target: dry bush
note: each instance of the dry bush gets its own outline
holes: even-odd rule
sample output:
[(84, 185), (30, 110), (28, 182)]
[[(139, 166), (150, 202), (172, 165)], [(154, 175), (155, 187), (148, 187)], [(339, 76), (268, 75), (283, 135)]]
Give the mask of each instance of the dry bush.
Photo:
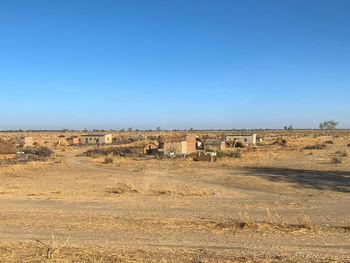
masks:
[(134, 185), (130, 184), (122, 183), (116, 183), (116, 186), (115, 186), (111, 188), (107, 189), (107, 193), (116, 194), (134, 193), (138, 193)]
[(114, 160), (112, 158), (108, 157), (107, 159), (106, 157), (103, 163), (104, 164), (109, 164), (113, 163)]
[(329, 163), (334, 164), (341, 164), (342, 162), (342, 158), (336, 157), (332, 157), (331, 160), (331, 162)]
[(326, 140), (325, 143), (328, 144), (333, 144), (335, 143), (331, 140)]
[(32, 147), (28, 147), (22, 150), (26, 154), (31, 154), (36, 155), (42, 157), (50, 157), (53, 153), (53, 151), (47, 147), (42, 147), (36, 148)]
[(108, 148), (104, 148), (106, 149), (101, 148), (91, 149), (81, 154), (84, 156), (90, 157), (105, 156), (123, 156), (127, 154), (130, 154), (131, 152), (129, 148), (117, 147), (112, 147)]
[(222, 152), (224, 151), (217, 151), (216, 153), (218, 154), (216, 155), (218, 158), (223, 157), (241, 158), (241, 153), (238, 151)]
[(309, 145), (304, 147), (303, 149), (310, 150), (321, 150), (326, 148), (326, 145), (324, 144), (317, 144), (315, 145)]
[(34, 240), (44, 246), (45, 250), (45, 253), (41, 255), (44, 257), (45, 257), (50, 260), (54, 258), (55, 255), (59, 253), (59, 252), (62, 248), (66, 247), (71, 237), (71, 230), (69, 230), (69, 234), (66, 239), (62, 244), (59, 244), (53, 233), (51, 233), (51, 241), (49, 244), (43, 243), (45, 242), (38, 240)]
[(305, 228), (310, 230), (313, 229), (313, 225), (312, 225), (310, 217), (304, 214), (300, 214), (297, 218), (298, 224), (300, 227)]
[(343, 157), (347, 157), (348, 155), (349, 154), (345, 151), (336, 151), (335, 154), (337, 154)]
[(271, 144), (276, 145), (286, 146), (288, 141), (287, 138), (284, 138), (280, 137), (278, 138)]

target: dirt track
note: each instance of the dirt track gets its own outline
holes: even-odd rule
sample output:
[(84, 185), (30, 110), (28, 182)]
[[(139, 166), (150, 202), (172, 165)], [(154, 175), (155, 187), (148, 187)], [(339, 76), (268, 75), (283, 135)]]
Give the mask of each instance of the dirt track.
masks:
[[(136, 161), (118, 166), (95, 166), (87, 158), (75, 156), (80, 152), (72, 151), (60, 152), (62, 162), (42, 170), (27, 171), (17, 176), (9, 175), (2, 178), (1, 185), (3, 192), (0, 203), (0, 243), (40, 240), (47, 243), (52, 239), (51, 234), (62, 241), (71, 232), (70, 246), (100, 247), (108, 249), (133, 249), (146, 248), (158, 250), (164, 248), (182, 250), (216, 251), (218, 259), (226, 254), (255, 256), (266, 255), (273, 257), (277, 255), (288, 255), (292, 259), (297, 256), (309, 256), (320, 259), (330, 257), (342, 260), (350, 260), (350, 235), (341, 227), (348, 226), (350, 217), (349, 174), (344, 171), (338, 181), (325, 184), (321, 181), (313, 180), (313, 186), (303, 183), (300, 171), (286, 170), (281, 172), (260, 169), (224, 167), (213, 164), (182, 166), (173, 161)], [(310, 230), (293, 226), (298, 224), (297, 218), (301, 213), (310, 217), (314, 228)], [(117, 183), (124, 183), (133, 187), (136, 191), (119, 195), (110, 191)], [(289, 172), (300, 184), (283, 180), (282, 175)], [(249, 223), (242, 227), (237, 227), (237, 222)], [(283, 228), (280, 224), (290, 226)]]

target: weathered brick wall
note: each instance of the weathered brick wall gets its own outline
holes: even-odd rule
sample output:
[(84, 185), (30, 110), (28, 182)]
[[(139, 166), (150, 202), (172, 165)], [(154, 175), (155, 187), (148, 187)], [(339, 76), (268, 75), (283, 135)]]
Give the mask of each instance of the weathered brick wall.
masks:
[(197, 152), (196, 151), (196, 135), (194, 135), (190, 134), (192, 135), (187, 135), (186, 138), (187, 148), (187, 152), (185, 153), (189, 154)]
[(182, 153), (182, 146), (181, 142), (168, 142), (164, 143), (164, 155), (168, 155), (170, 152), (174, 152), (176, 156), (177, 155), (181, 155)]

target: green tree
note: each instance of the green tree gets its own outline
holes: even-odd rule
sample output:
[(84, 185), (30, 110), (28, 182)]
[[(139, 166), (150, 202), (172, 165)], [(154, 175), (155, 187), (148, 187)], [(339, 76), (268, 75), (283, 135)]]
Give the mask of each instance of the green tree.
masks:
[(336, 126), (340, 123), (333, 121), (335, 120), (330, 120), (332, 121), (326, 121), (322, 123), (321, 122), (319, 126), (321, 130), (330, 130), (332, 132), (333, 140), (335, 139), (335, 135), (334, 131), (336, 128)]
[(334, 121), (335, 120), (330, 120), (332, 121), (326, 121), (322, 123), (321, 122), (319, 126), (320, 128), (321, 129), (334, 130), (339, 123)]

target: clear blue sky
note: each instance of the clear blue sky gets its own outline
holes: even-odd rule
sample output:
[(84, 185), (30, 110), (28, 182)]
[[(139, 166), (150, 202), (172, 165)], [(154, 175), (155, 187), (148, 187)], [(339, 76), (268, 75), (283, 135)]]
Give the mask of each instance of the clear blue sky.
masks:
[(191, 128), (279, 128), (291, 124), (298, 128), (317, 128), (320, 122), (334, 119), (340, 123), (339, 127), (350, 128), (350, 1), (346, 0), (239, 0), (172, 0), (127, 0), (121, 1), (93, 0), (0, 0), (0, 129), (120, 128)]

